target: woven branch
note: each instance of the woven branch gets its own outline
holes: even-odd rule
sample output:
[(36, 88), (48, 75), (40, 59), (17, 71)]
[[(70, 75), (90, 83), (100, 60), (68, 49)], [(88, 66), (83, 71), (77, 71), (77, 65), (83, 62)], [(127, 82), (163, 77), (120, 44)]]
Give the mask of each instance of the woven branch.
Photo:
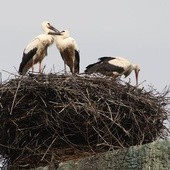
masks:
[(4, 164), (14, 168), (23, 167), (27, 168), (33, 166), (50, 163), (52, 158), (58, 161), (62, 161), (76, 158), (88, 155), (106, 151), (110, 149), (118, 149), (141, 144), (145, 144), (167, 136), (168, 132), (163, 122), (168, 119), (169, 114), (168, 105), (170, 100), (167, 96), (169, 89), (161, 93), (152, 88), (148, 91), (142, 88), (132, 86), (128, 83), (124, 83), (119, 80), (115, 80), (107, 77), (97, 76), (71, 76), (52, 74), (47, 75), (35, 75), (31, 77), (18, 78), (10, 80), (1, 86), (0, 89), (0, 153), (6, 161)]

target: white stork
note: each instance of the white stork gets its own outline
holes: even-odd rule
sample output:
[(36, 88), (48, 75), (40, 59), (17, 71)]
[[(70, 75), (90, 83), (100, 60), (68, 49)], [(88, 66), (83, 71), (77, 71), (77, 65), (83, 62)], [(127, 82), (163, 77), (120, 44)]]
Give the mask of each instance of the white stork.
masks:
[(34, 64), (40, 63), (39, 64), (39, 71), (41, 74), (42, 68), (41, 63), (44, 58), (47, 54), (47, 49), (54, 41), (54, 35), (57, 35), (61, 33), (49, 23), (51, 22), (45, 21), (42, 24), (42, 28), (44, 32), (44, 34), (41, 34), (34, 38), (32, 42), (29, 43), (25, 49), (24, 48), (22, 60), (19, 67), (19, 74), (24, 75), (26, 74), (28, 70), (32, 67), (32, 73), (34, 70)]
[(70, 37), (69, 32), (70, 31), (65, 30), (60, 32), (61, 35), (56, 36), (55, 40), (57, 48), (59, 51), (64, 62), (64, 69), (66, 74), (66, 64), (69, 67), (72, 74), (79, 74), (79, 69), (80, 57), (78, 49), (78, 47), (74, 38)]
[(139, 66), (135, 64), (129, 63), (131, 62), (122, 57), (103, 57), (99, 58), (99, 61), (93, 64), (88, 65), (86, 68), (85, 73), (100, 73), (104, 75), (116, 77), (120, 76), (125, 75), (126, 78), (133, 70), (135, 71), (136, 81), (136, 85), (138, 85), (138, 74), (140, 70)]

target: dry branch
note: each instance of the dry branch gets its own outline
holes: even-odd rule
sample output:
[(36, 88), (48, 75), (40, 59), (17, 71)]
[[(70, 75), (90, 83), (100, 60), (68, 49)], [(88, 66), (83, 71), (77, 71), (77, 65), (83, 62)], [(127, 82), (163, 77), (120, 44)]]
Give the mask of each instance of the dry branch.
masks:
[(163, 123), (168, 117), (169, 113), (168, 107), (169, 101), (167, 95), (170, 89), (166, 89), (163, 93), (159, 93), (152, 88), (148, 91), (142, 88), (132, 86), (128, 83), (123, 84), (121, 81), (116, 81), (110, 78), (97, 76), (69, 76), (53, 74), (47, 75), (37, 75), (30, 77), (11, 79), (0, 87), (0, 154), (6, 159), (8, 167), (15, 168), (24, 167), (25, 169), (31, 166), (50, 163), (52, 155), (58, 161), (62, 161), (70, 159), (78, 158), (79, 156), (92, 154), (105, 151), (109, 149), (117, 149), (151, 142), (159, 138), (165, 138), (167, 134), (166, 128)]

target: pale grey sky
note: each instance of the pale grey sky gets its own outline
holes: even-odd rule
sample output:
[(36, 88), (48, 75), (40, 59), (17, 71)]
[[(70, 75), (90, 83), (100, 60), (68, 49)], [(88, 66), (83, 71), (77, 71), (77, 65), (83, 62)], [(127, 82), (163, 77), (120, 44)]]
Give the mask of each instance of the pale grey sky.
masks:
[[(80, 63), (80, 70), (82, 73), (87, 65), (96, 62), (99, 57), (106, 56), (121, 56), (127, 58), (132, 62), (140, 65), (141, 69), (139, 77), (139, 82), (143, 82), (141, 86), (148, 88), (150, 85), (159, 91), (163, 90), (165, 86), (169, 86), (170, 82), (170, 66), (169, 68), (170, 60), (170, 0), (83, 0), (85, 1), (75, 0), (70, 1), (66, 0), (59, 1), (53, 0), (28, 0), (30, 1), (17, 0), (13, 1), (9, 0), (5, 0), (1, 2), (0, 10), (1, 30), (1, 40), (0, 70), (5, 81), (10, 75), (1, 70), (5, 70), (17, 74), (15, 67), (18, 68), (22, 58), (22, 53), (27, 44), (36, 36), (42, 33), (41, 23), (45, 20), (50, 21), (54, 26), (60, 30), (68, 29), (71, 35), (75, 39), (79, 47), (81, 60)], [(56, 72), (63, 70), (63, 62), (54, 44), (48, 50), (48, 56), (43, 60), (43, 64), (46, 65), (45, 72), (49, 73), (54, 66)], [(134, 83), (134, 72), (129, 77)]]

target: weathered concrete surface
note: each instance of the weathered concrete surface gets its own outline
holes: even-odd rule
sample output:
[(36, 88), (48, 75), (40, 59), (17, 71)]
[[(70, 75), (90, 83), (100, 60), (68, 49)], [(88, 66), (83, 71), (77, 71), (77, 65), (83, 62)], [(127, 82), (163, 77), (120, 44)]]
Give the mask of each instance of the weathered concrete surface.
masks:
[(170, 170), (170, 141), (163, 141), (161, 142), (155, 142), (145, 145), (138, 146), (127, 148), (129, 149), (123, 149), (115, 151), (111, 151), (97, 156), (94, 156), (80, 160), (76, 162), (72, 161), (66, 162), (60, 165), (59, 170)]
[[(111, 151), (98, 155), (78, 160), (79, 161), (70, 161), (62, 163), (60, 163), (58, 170), (170, 170), (170, 141), (162, 141), (160, 142), (155, 142), (145, 145), (131, 147), (127, 149), (123, 149), (119, 150)], [(39, 170), (45, 170), (49, 168), (45, 167), (44, 168), (36, 169)]]

